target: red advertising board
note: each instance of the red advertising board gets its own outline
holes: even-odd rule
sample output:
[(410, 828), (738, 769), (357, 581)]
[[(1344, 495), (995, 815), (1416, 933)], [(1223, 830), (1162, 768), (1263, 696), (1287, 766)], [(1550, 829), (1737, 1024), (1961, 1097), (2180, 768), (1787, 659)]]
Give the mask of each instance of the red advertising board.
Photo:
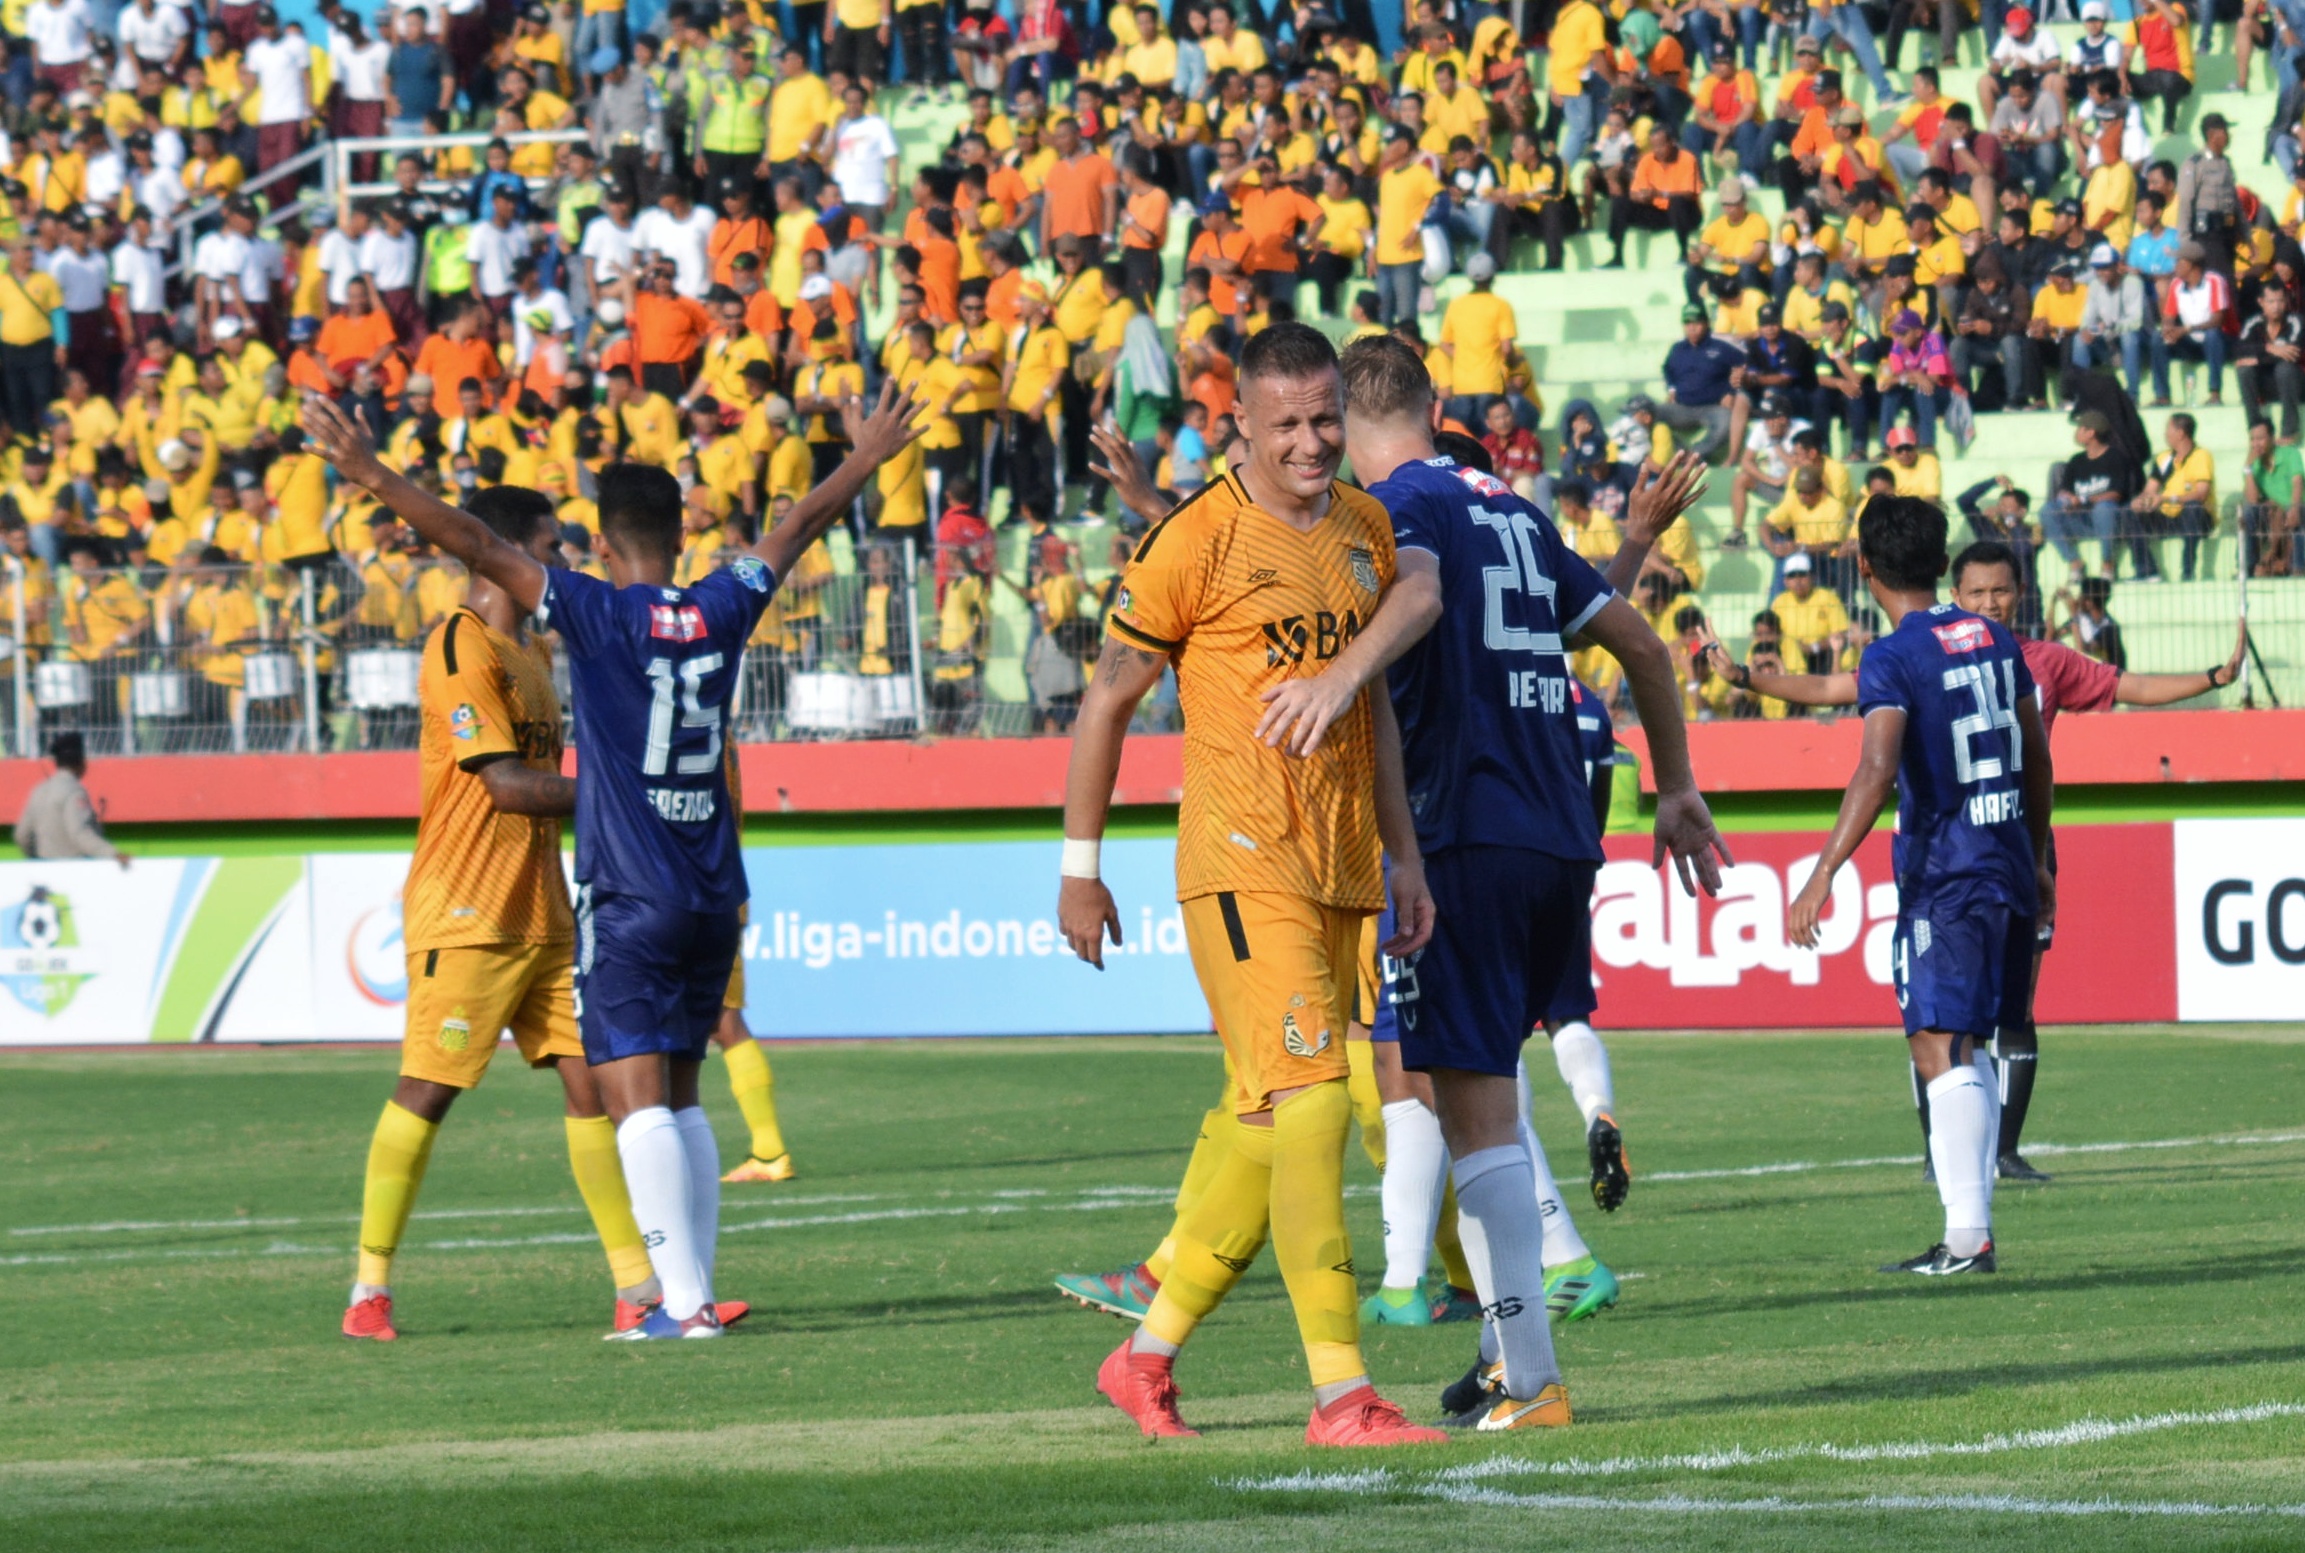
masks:
[[(1870, 836), (1836, 880), (1815, 951), (1795, 950), (1784, 936), (1785, 907), (1806, 881), (1824, 838), (1818, 833), (1740, 833), (1728, 837), (1735, 858), (1718, 899), (1686, 897), (1669, 874), (1651, 869), (1648, 837), (1612, 837), (1593, 903), (1594, 960), (1602, 1025), (1620, 1028), (1760, 1029), (1895, 1026), (1900, 1020), (1889, 973), (1889, 946), (1897, 909), (1889, 834)], [(2058, 830), (2060, 901), (2055, 946), (2045, 963), (2036, 1012), (2043, 1023), (2165, 1021), (2177, 1016), (2172, 826), (2156, 823), (2069, 827)]]

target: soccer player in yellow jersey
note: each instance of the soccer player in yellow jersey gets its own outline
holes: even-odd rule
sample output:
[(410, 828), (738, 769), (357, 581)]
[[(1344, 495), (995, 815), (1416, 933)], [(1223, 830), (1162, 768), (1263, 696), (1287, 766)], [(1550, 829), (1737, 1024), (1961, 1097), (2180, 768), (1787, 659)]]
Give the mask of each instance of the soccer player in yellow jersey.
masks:
[(1264, 691), (1330, 661), (1371, 615), (1394, 570), (1389, 522), (1376, 502), (1335, 480), (1343, 453), (1344, 401), (1334, 348), (1313, 328), (1282, 322), (1258, 334), (1241, 355), (1239, 421), (1250, 456), (1150, 531), (1133, 556), (1108, 618), (1108, 640), (1078, 716), (1068, 777), (1060, 924), (1075, 953), (1100, 968), (1105, 938), (1119, 943), (1121, 915), (1098, 875), (1098, 852), (1126, 730), (1137, 704), (1174, 660), (1188, 730), (1177, 883), (1190, 953), (1234, 1072), (1231, 1142), (1181, 1232), (1173, 1263), (1139, 1330), (1100, 1367), (1098, 1387), (1150, 1437), (1192, 1434), (1178, 1413), (1173, 1360), (1198, 1323), (1214, 1310), (1270, 1236), (1297, 1316), (1315, 1396), (1308, 1444), (1367, 1445), (1442, 1441), (1441, 1432), (1414, 1427), (1371, 1387), (1359, 1347), (1357, 1301), (1342, 1196), (1343, 1149), (1352, 1114), (1344, 1040), (1363, 918), (1383, 905), (1380, 833), (1402, 929), (1387, 951), (1409, 954), (1430, 934), (1430, 902), (1401, 779), (1397, 728), (1384, 697), (1360, 697), (1317, 756), (1294, 761), (1255, 738)]
[[(560, 819), (574, 807), (574, 781), (559, 774), (562, 721), (547, 654), (522, 628), (522, 613), (504, 592), (475, 575), (467, 601), (427, 641), (421, 677), (423, 800), (417, 845), (403, 899), (408, 991), (401, 1077), (376, 1126), (368, 1159), (356, 1277), (342, 1329), (346, 1337), (393, 1341), (391, 1271), (441, 1123), (458, 1094), (479, 1084), (507, 1027), (530, 1065), (555, 1068), (563, 1081), (571, 1167), (605, 1249), (617, 1287), (617, 1327), (635, 1326), (660, 1295), (628, 1198), (614, 1133), (582, 1055), (572, 994), (575, 925), (561, 869)], [(547, 497), (500, 486), (472, 497), (474, 514), (547, 566), (557, 565), (556, 531)]]

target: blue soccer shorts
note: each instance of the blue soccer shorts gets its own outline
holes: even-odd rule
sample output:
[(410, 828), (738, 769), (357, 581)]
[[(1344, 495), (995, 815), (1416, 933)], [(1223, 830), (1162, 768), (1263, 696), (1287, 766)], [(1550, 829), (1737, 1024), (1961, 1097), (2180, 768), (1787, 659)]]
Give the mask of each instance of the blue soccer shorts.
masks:
[(574, 988), (579, 1028), (587, 1062), (593, 1066), (631, 1056), (657, 1054), (702, 1061), (720, 1019), (732, 964), (740, 948), (740, 912), (701, 913), (662, 905), (640, 896), (598, 893), (586, 888), (579, 891), (577, 911), (578, 938)]
[[(1522, 1045), (1534, 1027), (1545, 1018), (1578, 1017), (1591, 1011), (1590, 902), (1598, 865), (1514, 847), (1454, 847), (1427, 859), (1427, 878), (1436, 906), (1436, 929), (1427, 947), (1404, 962), (1388, 961), (1375, 1039), (1398, 1039), (1403, 1068), (1421, 1070), (1440, 1067), (1505, 1076), (1515, 1075)], [(1378, 929), (1382, 937), (1394, 932), (1390, 910)]]
[(1892, 977), (1907, 1037), (1929, 1029), (1967, 1035), (1980, 1042), (1991, 1039), (2001, 1026), (2021, 1024), (2027, 1016), (2037, 938), (2035, 917), (1997, 903), (1933, 902), (1900, 911), (1892, 946)]

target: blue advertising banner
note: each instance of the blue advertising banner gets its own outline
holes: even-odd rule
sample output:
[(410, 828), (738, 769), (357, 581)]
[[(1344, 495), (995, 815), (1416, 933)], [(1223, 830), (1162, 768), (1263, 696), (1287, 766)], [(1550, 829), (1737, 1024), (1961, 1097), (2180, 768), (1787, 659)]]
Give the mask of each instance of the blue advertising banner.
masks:
[(1102, 869), (1121, 913), (1125, 943), (1108, 949), (1103, 973), (1075, 959), (1059, 934), (1056, 918), (1058, 845), (1054, 841), (759, 848), (744, 853), (753, 901), (744, 941), (748, 1024), (765, 1037), (1161, 1033), (1208, 1030), (1209, 1016), (1191, 968), (1174, 887), (1174, 843), (1165, 839), (1107, 841)]

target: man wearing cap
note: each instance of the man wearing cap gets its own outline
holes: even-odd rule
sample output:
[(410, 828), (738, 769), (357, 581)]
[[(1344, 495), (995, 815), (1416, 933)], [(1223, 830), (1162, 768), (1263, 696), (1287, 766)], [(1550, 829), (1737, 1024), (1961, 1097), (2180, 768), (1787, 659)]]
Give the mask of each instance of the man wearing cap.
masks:
[(2102, 72), (2121, 73), (2126, 57), (2125, 44), (2107, 30), (2111, 12), (2106, 0), (2085, 0), (2079, 9), (2083, 31), (2068, 50), (2063, 64), (2068, 81), (2068, 100), (2072, 97), (2071, 83), (2076, 80), (2085, 81)]
[(1989, 248), (1980, 254), (1971, 272), (1972, 283), (1958, 317), (1950, 351), (1957, 381), (1982, 400), (1991, 396), (1991, 385), (1984, 377), (1987, 357), (1998, 360), (2000, 372), (1998, 408), (2005, 410), (2029, 409), (2028, 356), (2025, 340), (2030, 314), (2031, 295), (2012, 284), (1999, 252)]
[(1885, 205), (1885, 191), (1878, 181), (1864, 180), (1856, 185), (1850, 195), (1851, 211), (1844, 228), (1841, 263), (1853, 282), (1863, 289), (1877, 282), (1890, 258), (1910, 251), (1910, 236), (1902, 213)]
[(1704, 228), (1689, 250), (1689, 262), (1684, 274), (1685, 300), (1691, 304), (1701, 303), (1708, 274), (1735, 275), (1741, 288), (1766, 288), (1771, 267), (1771, 229), (1765, 217), (1748, 208), (1746, 179), (1733, 173), (1721, 180), (1717, 192), (1720, 203), (1719, 216)]
[(1692, 304), (1682, 309), (1683, 339), (1670, 348), (1662, 366), (1668, 402), (1658, 407), (1656, 417), (1679, 433), (1695, 434), (1694, 448), (1709, 459), (1724, 446), (1741, 447), (1750, 402), (1734, 387), (1739, 373), (1747, 364), (1745, 355), (1736, 345), (1712, 335), (1704, 307)]
[(1987, 69), (1978, 80), (1978, 107), (1990, 120), (1999, 97), (2005, 92), (2010, 77), (2021, 70), (2043, 80), (2053, 92), (2062, 94), (2063, 82), (2060, 71), (2063, 56), (2060, 44), (2052, 34), (2037, 25), (2033, 11), (2019, 5), (2005, 12), (2000, 35), (1989, 54)]
[(1061, 492), (1056, 483), (1058, 462), (1051, 412), (1071, 362), (1071, 348), (1051, 320), (1047, 291), (1039, 282), (1028, 280), (1020, 286), (1017, 297), (1023, 332), (1003, 378), (1010, 484), (1017, 508), (1030, 507), (1044, 519), (1054, 519)]
[(638, 352), (640, 384), (645, 391), (675, 402), (684, 396), (705, 342), (713, 327), (713, 319), (700, 304), (678, 293), (674, 284), (674, 266), (660, 260), (648, 267), (644, 280), (628, 270), (612, 294), (624, 303)]
[(1868, 340), (1854, 324), (1854, 309), (1840, 300), (1825, 301), (1819, 312), (1820, 332), (1816, 345), (1819, 361), (1818, 422), (1826, 427), (1837, 418), (1844, 426), (1847, 456), (1853, 463), (1867, 457), (1869, 433), (1876, 400), (1874, 373), (1886, 352), (1886, 341)]
[(2046, 283), (2035, 292), (2027, 333), (2034, 343), (2037, 381), (2049, 386), (2060, 382), (2064, 369), (2072, 364), (2074, 347), (2087, 299), (2079, 283), (2078, 266), (2067, 260), (2059, 260), (2051, 266)]
[(1754, 335), (1743, 344), (1747, 364), (1737, 383), (1741, 391), (1754, 400), (1769, 395), (1781, 397), (1793, 418), (1806, 423), (1817, 419), (1817, 362), (1811, 342), (1785, 325), (1783, 308), (1773, 302), (1763, 304), (1756, 310)]
[(2144, 364), (2149, 351), (2160, 387), (2160, 403), (2167, 403), (2167, 352), (2143, 278), (2127, 270), (2112, 243), (2100, 242), (2090, 251), (2091, 278), (2073, 348), (2073, 363), (2080, 368), (2112, 367), (2117, 353), (2131, 397), (2142, 396)]
[(2082, 452), (2056, 467), (2056, 489), (2041, 509), (2044, 532), (2070, 566), (2076, 582), (2085, 572), (2077, 542), (2093, 536), (2099, 543), (2102, 574), (2109, 579), (2115, 575), (2118, 559), (2116, 542), (2127, 506), (2143, 488), (2143, 474), (2134, 461), (2112, 442), (2112, 423), (2102, 412), (2090, 410), (2075, 417), (2074, 441)]
[(705, 75), (700, 103), (691, 121), (694, 140), (692, 167), (696, 176), (713, 188), (745, 187), (768, 175), (766, 148), (768, 103), (773, 89), (769, 81), (755, 73), (753, 52), (749, 48), (727, 49), (724, 68)]
[(2203, 361), (2207, 368), (2207, 406), (2221, 406), (2222, 374), (2231, 344), (2225, 331), (2234, 311), (2232, 283), (2227, 276), (2210, 267), (2213, 251), (2205, 241), (2193, 240), (2179, 245), (2176, 271), (2163, 295), (2160, 332), (2172, 361)]
[(1782, 568), (1783, 591), (1777, 594), (1770, 605), (1782, 631), (1786, 658), (1810, 673), (1831, 673), (1837, 667), (1840, 650), (1846, 645), (1849, 623), (1843, 602), (1833, 588), (1818, 585), (1813, 557), (1805, 550), (1796, 550), (1785, 558)]
[(1749, 504), (1757, 495), (1765, 507), (1772, 508), (1782, 500), (1792, 472), (1792, 440), (1798, 431), (1809, 429), (1807, 420), (1794, 420), (1789, 398), (1782, 391), (1771, 390), (1760, 393), (1755, 422), (1749, 427), (1737, 460), (1730, 490), (1731, 531), (1743, 536)]

